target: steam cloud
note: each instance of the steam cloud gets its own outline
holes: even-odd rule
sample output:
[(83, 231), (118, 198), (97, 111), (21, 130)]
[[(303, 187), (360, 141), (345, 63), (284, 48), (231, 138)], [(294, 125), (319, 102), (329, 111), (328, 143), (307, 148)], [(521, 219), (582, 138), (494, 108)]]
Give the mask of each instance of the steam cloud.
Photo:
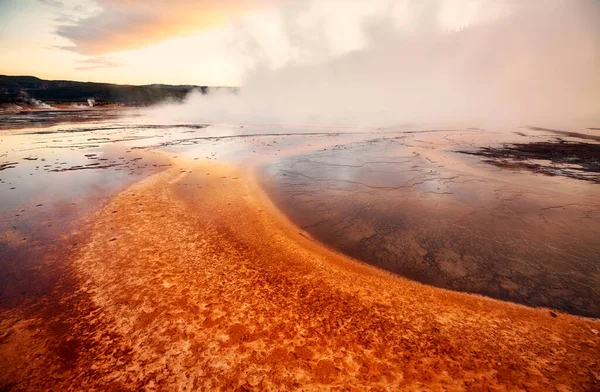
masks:
[[(191, 121), (212, 123), (353, 126), (399, 126), (403, 124), (466, 123), (477, 125), (597, 125), (600, 120), (600, 2), (592, 0), (502, 1), (481, 3), (477, 17), (467, 21), (468, 27), (441, 25), (441, 17), (450, 10), (457, 10), (468, 1), (439, 1), (425, 3), (418, 1), (402, 1), (403, 10), (420, 10), (411, 14), (394, 12), (394, 6), (402, 2), (389, 2), (384, 15), (369, 15), (359, 21), (363, 41), (359, 48), (348, 51), (323, 50), (318, 44), (312, 52), (303, 40), (300, 54), (279, 67), (260, 61), (248, 72), (238, 93), (215, 92), (207, 94), (191, 93), (183, 104), (174, 104), (155, 109), (154, 115), (169, 121)], [(285, 30), (295, 32), (288, 39), (293, 42), (304, 33), (291, 9), (283, 6)], [(255, 52), (265, 54), (260, 42), (255, 43)], [(326, 13), (319, 16), (326, 26), (330, 15)]]
[(49, 109), (55, 109), (54, 107), (40, 100), (34, 98), (30, 96), (29, 95), (28, 93), (24, 91), (20, 91), (19, 95), (22, 100), (26, 103), (30, 105), (38, 108)]

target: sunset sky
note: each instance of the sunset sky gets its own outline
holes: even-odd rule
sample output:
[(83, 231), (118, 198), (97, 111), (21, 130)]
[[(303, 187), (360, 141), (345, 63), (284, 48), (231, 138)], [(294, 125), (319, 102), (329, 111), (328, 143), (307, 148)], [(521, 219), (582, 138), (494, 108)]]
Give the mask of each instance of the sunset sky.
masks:
[[(414, 28), (415, 12), (421, 17), (432, 17), (442, 28), (455, 29), (501, 14), (509, 1), (445, 0), (419, 2), (379, 0), (320, 0), (172, 0), (168, 1), (152, 0), (137, 1), (125, 0), (0, 0), (0, 74), (17, 75), (32, 75), (44, 78), (136, 84), (160, 83), (181, 84), (239, 85), (248, 69), (258, 65), (275, 68), (294, 62), (318, 61), (359, 49), (364, 45), (369, 22), (381, 18), (392, 18), (405, 29)], [(433, 15), (427, 15), (433, 3), (436, 9)]]

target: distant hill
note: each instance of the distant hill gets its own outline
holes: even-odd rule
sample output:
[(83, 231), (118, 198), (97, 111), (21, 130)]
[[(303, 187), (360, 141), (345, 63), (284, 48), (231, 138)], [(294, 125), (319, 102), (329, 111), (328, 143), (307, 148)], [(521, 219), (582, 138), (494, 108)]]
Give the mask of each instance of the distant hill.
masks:
[(208, 90), (209, 86), (183, 85), (173, 85), (157, 84), (136, 86), (132, 85), (121, 85), (105, 83), (81, 82), (61, 80), (45, 80), (30, 76), (12, 76), (0, 75), (0, 103), (29, 103), (39, 101), (60, 103), (85, 102), (89, 99), (94, 99), (97, 105), (108, 104), (121, 104), (135, 106), (155, 104), (168, 99), (175, 100), (182, 100), (191, 90), (200, 89), (204, 95)]

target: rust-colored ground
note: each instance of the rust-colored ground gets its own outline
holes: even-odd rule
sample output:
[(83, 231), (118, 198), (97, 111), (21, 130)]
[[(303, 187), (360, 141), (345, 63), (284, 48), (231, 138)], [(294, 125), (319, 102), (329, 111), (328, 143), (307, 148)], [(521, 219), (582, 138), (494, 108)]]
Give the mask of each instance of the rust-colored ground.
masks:
[(301, 233), (273, 208), (249, 173), (231, 166), (181, 164), (177, 167), (149, 178), (124, 191), (90, 219), (90, 225), (79, 234), (72, 251), (59, 253), (70, 261), (62, 283), (48, 299), (46, 310), (23, 314), (23, 310), (4, 311), (0, 325), (0, 387), (22, 390), (339, 390), (600, 390), (600, 322), (431, 287), (393, 276), (329, 250)]

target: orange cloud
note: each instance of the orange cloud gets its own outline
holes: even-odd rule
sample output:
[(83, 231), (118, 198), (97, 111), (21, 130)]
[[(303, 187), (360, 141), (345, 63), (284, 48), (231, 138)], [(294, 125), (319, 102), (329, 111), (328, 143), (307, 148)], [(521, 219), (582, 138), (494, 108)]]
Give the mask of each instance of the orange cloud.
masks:
[(173, 0), (168, 1), (156, 0), (146, 0), (142, 2), (127, 0), (97, 0), (103, 11), (93, 16), (80, 20), (77, 24), (60, 26), (57, 31), (59, 35), (68, 39), (74, 44), (66, 48), (87, 55), (97, 55), (141, 48), (169, 38), (188, 34), (220, 24), (249, 10), (266, 3), (265, 0)]

